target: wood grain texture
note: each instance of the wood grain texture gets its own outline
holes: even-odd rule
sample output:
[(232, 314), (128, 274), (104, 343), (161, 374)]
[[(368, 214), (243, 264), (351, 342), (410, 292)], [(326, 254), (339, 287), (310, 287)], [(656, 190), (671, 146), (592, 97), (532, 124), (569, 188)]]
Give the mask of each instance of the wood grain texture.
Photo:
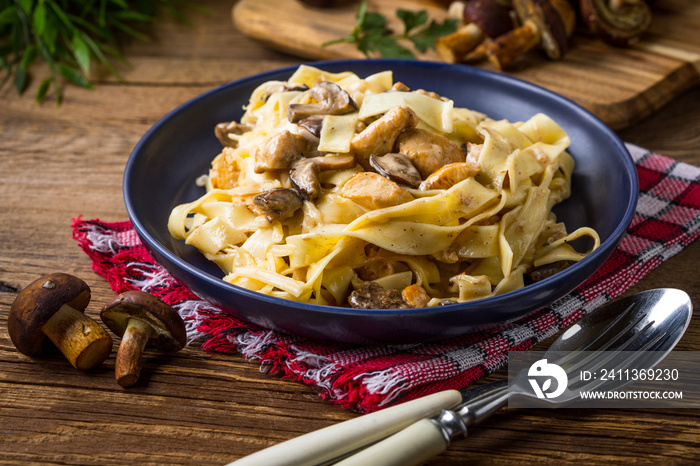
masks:
[[(533, 51), (514, 64), (510, 74), (559, 93), (573, 100), (591, 111), (614, 129), (621, 129), (639, 121), (660, 108), (686, 90), (700, 83), (700, 4), (692, 0), (674, 0), (656, 3), (653, 22), (648, 32), (639, 43), (627, 48), (609, 46), (581, 31), (570, 40), (570, 48), (563, 60), (555, 62), (547, 60), (543, 54)], [(347, 36), (356, 24), (357, 2), (345, 2), (341, 7), (321, 9), (286, 0), (241, 0), (235, 6), (232, 13), (234, 23), (241, 32), (273, 48), (312, 60), (364, 57), (353, 45), (345, 43), (323, 46), (326, 42)], [(395, 15), (396, 8), (425, 9), (431, 17), (441, 20), (446, 17), (446, 10), (437, 3), (426, 0), (369, 0), (367, 9), (381, 13), (387, 18), (392, 29), (398, 32), (404, 30)], [(432, 50), (420, 55), (423, 60), (438, 60), (437, 54)], [(481, 62), (478, 66), (493, 70), (490, 64)]]
[[(19, 354), (10, 341), (5, 323), (9, 309), (18, 291), (43, 273), (59, 271), (75, 274), (92, 286), (93, 302), (86, 313), (96, 319), (101, 305), (114, 296), (106, 281), (92, 271), (89, 260), (71, 237), (71, 219), (79, 215), (110, 221), (126, 220), (121, 189), (122, 173), (130, 151), (149, 127), (170, 110), (211, 88), (254, 73), (299, 63), (301, 59), (269, 49), (231, 26), (231, 2), (209, 0), (201, 3), (213, 9), (214, 15), (193, 14), (193, 27), (168, 20), (156, 25), (152, 42), (130, 44), (125, 51), (131, 64), (120, 69), (125, 81), (121, 84), (98, 70), (93, 92), (65, 86), (64, 104), (57, 108), (52, 102), (36, 105), (31, 98), (46, 70), (38, 69), (27, 95), (18, 97), (10, 85), (0, 90), (0, 297), (0, 464), (81, 464), (85, 465), (154, 464), (222, 464), (276, 443), (357, 416), (321, 399), (314, 388), (261, 372), (257, 363), (236, 355), (206, 354), (197, 343), (168, 356), (147, 349), (140, 383), (126, 390), (114, 382), (114, 357), (119, 339), (115, 337), (113, 354), (102, 366), (82, 374), (59, 355), (31, 359)], [(444, 454), (430, 461), (430, 465), (494, 464), (513, 465), (535, 462), (549, 464), (692, 464), (700, 452), (700, 424), (697, 410), (627, 410), (504, 410), (484, 424), (471, 430), (469, 439), (457, 442)], [(700, 166), (700, 88), (689, 91), (643, 121), (620, 132), (624, 139)], [(700, 259), (700, 242), (695, 243), (644, 278), (633, 291), (672, 285), (686, 290), (700, 309), (700, 286), (696, 269)], [(700, 323), (696, 315), (678, 349), (700, 351)], [(499, 372), (483, 382), (504, 377)]]

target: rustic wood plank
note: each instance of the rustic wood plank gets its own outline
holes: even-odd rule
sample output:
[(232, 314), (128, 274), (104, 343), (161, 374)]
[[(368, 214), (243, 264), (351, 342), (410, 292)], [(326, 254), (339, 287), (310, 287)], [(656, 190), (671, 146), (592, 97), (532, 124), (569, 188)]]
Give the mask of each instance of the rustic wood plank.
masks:
[[(697, 31), (700, 26), (700, 5), (690, 0), (676, 0), (660, 5), (648, 34), (635, 46), (627, 48), (609, 46), (584, 34), (577, 34), (571, 40), (570, 48), (563, 60), (556, 62), (549, 61), (540, 54), (530, 53), (516, 64), (509, 74), (542, 86), (568, 97), (591, 111), (613, 128), (621, 129), (639, 121), (700, 82), (700, 42), (697, 38)], [(233, 22), (240, 31), (270, 47), (309, 59), (363, 58), (362, 54), (351, 44), (343, 43), (322, 47), (324, 43), (348, 35), (356, 23), (357, 3), (344, 3), (340, 7), (323, 9), (308, 7), (299, 2), (242, 0), (233, 8)], [(376, 1), (368, 1), (368, 10), (379, 12), (389, 19), (389, 24), (396, 32), (403, 30), (394, 13), (397, 8), (425, 9), (431, 17), (442, 21), (446, 16), (446, 10), (436, 2), (424, 1)], [(432, 50), (418, 56), (425, 60), (439, 60), (437, 54)], [(483, 62), (476, 65), (493, 70), (493, 66)]]

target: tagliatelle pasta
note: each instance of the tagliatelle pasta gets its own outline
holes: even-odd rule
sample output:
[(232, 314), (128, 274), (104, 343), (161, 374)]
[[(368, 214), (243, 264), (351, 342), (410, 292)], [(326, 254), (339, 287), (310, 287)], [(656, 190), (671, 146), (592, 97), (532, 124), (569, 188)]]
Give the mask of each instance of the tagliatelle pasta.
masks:
[[(240, 121), (219, 124), (215, 130), (224, 147), (200, 181), (207, 191), (199, 199), (173, 208), (168, 225), (171, 235), (198, 249), (224, 271), (226, 281), (251, 290), (283, 298), (326, 305), (377, 308), (425, 307), (480, 299), (514, 290), (546, 277), (579, 260), (600, 245), (596, 231), (585, 226), (570, 233), (556, 218), (551, 208), (570, 196), (574, 160), (567, 151), (570, 141), (565, 131), (548, 116), (540, 113), (521, 123), (490, 119), (487, 115), (454, 105), (453, 100), (430, 91), (409, 89), (388, 71), (362, 78), (351, 72), (332, 73), (303, 64), (287, 81), (267, 81), (254, 91)], [(581, 237), (590, 237), (591, 250), (579, 253), (569, 243)]]

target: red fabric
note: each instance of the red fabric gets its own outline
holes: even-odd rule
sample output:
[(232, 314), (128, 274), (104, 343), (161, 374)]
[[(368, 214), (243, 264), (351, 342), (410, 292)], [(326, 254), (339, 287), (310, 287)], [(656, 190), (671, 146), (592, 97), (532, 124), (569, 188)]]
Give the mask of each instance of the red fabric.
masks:
[(635, 216), (618, 248), (604, 265), (581, 287), (552, 305), (520, 321), (487, 331), (435, 343), (408, 345), (384, 345), (362, 346), (312, 341), (263, 329), (226, 314), (197, 297), (157, 264), (142, 245), (129, 222), (108, 223), (95, 220), (75, 219), (73, 236), (91, 259), (94, 271), (107, 279), (115, 293), (130, 289), (142, 289), (162, 298), (177, 309), (186, 320), (190, 338), (204, 337), (202, 347), (205, 351), (224, 353), (237, 351), (260, 363), (264, 369), (292, 380), (317, 386), (322, 397), (347, 408), (367, 412), (445, 389), (462, 389), (503, 366), (510, 351), (524, 351), (570, 325), (602, 304), (618, 296), (665, 260), (679, 252), (700, 235), (700, 169), (633, 146), (628, 146), (637, 166), (641, 190)]

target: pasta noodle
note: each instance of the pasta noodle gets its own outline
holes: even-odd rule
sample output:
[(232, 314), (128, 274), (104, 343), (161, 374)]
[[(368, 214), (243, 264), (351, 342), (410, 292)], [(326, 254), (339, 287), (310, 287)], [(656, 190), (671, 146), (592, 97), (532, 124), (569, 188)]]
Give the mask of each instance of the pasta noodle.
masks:
[[(216, 134), (224, 146), (207, 175), (199, 180), (207, 191), (201, 198), (173, 208), (168, 225), (171, 235), (198, 249), (225, 272), (224, 280), (251, 290), (288, 299), (326, 305), (377, 308), (425, 307), (480, 299), (514, 290), (547, 276), (586, 256), (601, 244), (596, 231), (585, 226), (569, 233), (551, 209), (570, 195), (574, 160), (567, 151), (570, 137), (555, 121), (540, 113), (523, 122), (496, 121), (478, 112), (455, 106), (453, 101), (429, 91), (408, 89), (387, 71), (362, 78), (351, 72), (331, 73), (302, 64), (287, 81), (268, 81), (252, 92), (241, 121), (218, 124)], [(571, 241), (589, 236), (590, 251), (580, 252), (572, 248)]]

